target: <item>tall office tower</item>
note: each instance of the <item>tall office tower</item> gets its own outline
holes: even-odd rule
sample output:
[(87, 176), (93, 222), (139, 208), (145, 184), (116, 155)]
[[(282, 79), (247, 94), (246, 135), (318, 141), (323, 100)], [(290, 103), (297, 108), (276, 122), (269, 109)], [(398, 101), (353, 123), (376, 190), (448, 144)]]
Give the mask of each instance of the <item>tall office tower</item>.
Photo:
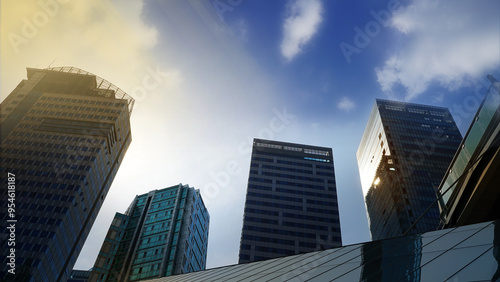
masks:
[(135, 198), (125, 214), (116, 213), (115, 217), (110, 227), (92, 271), (90, 281), (135, 281), (197, 271), (205, 269), (207, 252), (209, 225), (209, 215), (199, 191), (186, 185), (179, 184), (175, 186), (158, 190), (154, 190)]
[[(2, 258), (0, 277), (9, 281), (66, 281), (111, 185), (131, 140), (130, 116), (134, 100), (117, 87), (103, 79), (80, 69), (63, 67), (47, 69), (27, 68), (27, 80), (23, 80), (1, 104), (0, 125), (1, 129), (0, 160), (1, 183), (9, 193), (2, 193), (2, 200), (6, 208), (1, 212), (2, 242), (12, 239), (11, 244), (2, 244)], [(13, 209), (7, 209), (8, 200)]]
[(308, 252), (342, 245), (333, 160), (331, 148), (320, 147), (264, 140), (254, 139), (244, 213), (244, 216), (239, 255), (239, 263), (243, 263)]
[(437, 202), (437, 189), (446, 170), (462, 139), (459, 131), (448, 109), (438, 107), (377, 99), (372, 111), (357, 152), (357, 157), (363, 191), (367, 208), (372, 239), (376, 240), (408, 234), (422, 233), (428, 231), (435, 230), (439, 225), (439, 210)]

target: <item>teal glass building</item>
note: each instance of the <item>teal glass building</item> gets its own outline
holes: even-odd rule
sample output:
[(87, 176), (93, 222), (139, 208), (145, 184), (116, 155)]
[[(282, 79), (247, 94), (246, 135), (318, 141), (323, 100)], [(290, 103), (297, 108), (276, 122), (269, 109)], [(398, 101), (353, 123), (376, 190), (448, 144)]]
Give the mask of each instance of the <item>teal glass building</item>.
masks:
[(433, 106), (377, 99), (373, 108), (357, 152), (357, 157), (372, 239), (376, 240), (400, 236), (404, 234), (415, 234), (435, 230), (440, 226), (440, 212), (437, 201), (439, 184), (462, 139), (461, 135), (448, 109)]
[[(71, 67), (45, 69), (27, 68), (27, 80), (22, 80), (1, 104), (0, 121), (0, 179), (3, 187), (14, 187), (8, 193), (2, 193), (1, 199), (6, 208), (0, 213), (1, 241), (6, 243), (7, 237), (14, 235), (14, 245), (1, 244), (0, 280), (13, 281), (67, 281), (78, 256), (128, 148), (131, 141), (130, 116), (134, 100), (120, 89), (104, 79), (83, 70)], [(7, 199), (12, 199), (14, 211), (7, 214)], [(9, 265), (8, 253), (15, 255), (15, 262)], [(14, 226), (13, 232), (8, 232), (6, 228)]]
[(199, 191), (186, 185), (179, 185), (157, 190), (137, 196), (124, 214), (116, 213), (102, 246), (91, 273), (90, 281), (136, 281), (202, 270), (206, 268), (209, 226), (209, 215)]

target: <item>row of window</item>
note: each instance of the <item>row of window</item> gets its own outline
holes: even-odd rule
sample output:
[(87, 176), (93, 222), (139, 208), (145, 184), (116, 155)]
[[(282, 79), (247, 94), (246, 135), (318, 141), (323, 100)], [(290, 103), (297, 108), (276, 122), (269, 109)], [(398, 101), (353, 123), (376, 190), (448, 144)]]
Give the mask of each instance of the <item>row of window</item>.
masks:
[(58, 102), (73, 103), (83, 103), (93, 105), (111, 106), (118, 107), (124, 106), (124, 103), (99, 101), (91, 100), (86, 100), (76, 99), (64, 98), (47, 96), (43, 96), (39, 99), (41, 100), (54, 101)]
[(385, 108), (386, 109), (396, 111), (405, 111), (405, 107), (408, 112), (413, 113), (424, 114), (428, 115), (439, 116), (443, 117), (448, 116), (448, 111), (436, 111), (428, 110), (413, 108), (403, 106), (387, 105), (386, 103)]
[[(273, 172), (265, 171), (261, 171), (260, 175), (262, 175), (274, 177), (285, 178), (313, 182), (317, 182), (321, 183), (325, 182), (323, 178), (315, 178), (290, 174), (285, 174)], [(250, 174), (259, 174), (257, 170), (250, 170)], [(282, 169), (285, 170), (286, 172), (286, 169)]]
[(52, 162), (52, 163), (42, 161), (21, 159), (5, 158), (5, 163), (26, 165), (31, 166), (41, 166), (48, 169), (53, 168), (53, 171), (57, 171), (57, 173), (52, 172), (45, 170), (41, 171), (35, 170), (22, 170), (21, 174), (26, 175), (30, 175), (46, 177), (65, 177), (65, 179), (74, 179), (83, 180), (80, 175), (75, 178), (73, 177), (67, 178), (67, 175), (61, 176), (63, 174), (61, 170), (67, 171), (71, 170), (72, 173), (74, 170), (87, 171), (91, 170), (91, 166), (63, 163), (56, 163)]
[(307, 220), (312, 221), (324, 222), (331, 223), (336, 223), (340, 224), (340, 222), (338, 218), (328, 217), (311, 216), (302, 214), (284, 213), (283, 212), (283, 217), (299, 219)]
[[(286, 181), (276, 180), (276, 184), (281, 185), (289, 186), (294, 187), (308, 188), (311, 189), (325, 190), (325, 186), (319, 185), (306, 184), (294, 182), (290, 182)], [(327, 183), (333, 185), (334, 183), (334, 181), (332, 180), (328, 180)], [(331, 186), (329, 186), (328, 189), (330, 191), (334, 191), (335, 189)]]
[[(284, 181), (280, 180), (276, 180), (275, 183), (278, 185), (282, 185), (290, 187), (308, 188), (309, 189), (325, 190), (325, 186), (319, 185), (307, 184), (295, 182)], [(250, 183), (251, 182), (258, 182), (272, 184), (274, 180), (261, 178), (253, 177), (249, 177), (249, 184), (250, 185), (254, 183)], [(328, 186), (328, 191), (335, 191), (335, 188), (332, 186)], [(327, 180), (328, 184), (334, 184), (333, 180)]]
[[(262, 165), (262, 168), (268, 170), (274, 170), (291, 172), (309, 174), (313, 175), (313, 171), (311, 170), (307, 170), (294, 168), (282, 167), (283, 166), (265, 165), (266, 164)], [(253, 167), (257, 167), (260, 165), (256, 164), (255, 164), (251, 166)], [(254, 166), (255, 165), (257, 166)]]
[[(265, 143), (256, 142), (255, 145), (259, 147), (269, 148), (274, 149), (282, 149), (291, 151), (300, 152), (302, 151), (302, 148), (284, 145), (271, 144)], [(304, 148), (303, 151), (308, 154), (314, 154), (318, 155), (329, 156), (329, 152), (327, 151), (314, 149)]]
[[(56, 108), (73, 110), (74, 111), (96, 111), (100, 112), (113, 113), (117, 114), (120, 113), (120, 110), (115, 110), (106, 105), (102, 105), (105, 107), (95, 107), (75, 106), (75, 103), (62, 104), (60, 103), (50, 103), (52, 104), (38, 102), (40, 103), (35, 103), (35, 107), (43, 107), (52, 109)], [(91, 101), (86, 101), (85, 104), (87, 105), (91, 104)], [(98, 102), (96, 103), (100, 103), (102, 102)]]
[(71, 142), (74, 144), (76, 143), (101, 144), (101, 145), (105, 143), (105, 141), (101, 138), (96, 138), (78, 137), (63, 135), (56, 135), (43, 133), (39, 133), (31, 131), (15, 131), (10, 134), (12, 136), (26, 137), (26, 138), (31, 140), (39, 138), (41, 139), (56, 140)]
[(265, 215), (275, 216), (279, 216), (279, 212), (275, 211), (266, 210), (250, 208), (245, 208), (244, 211), (246, 213), (260, 214)]
[(321, 162), (330, 162), (330, 160), (321, 159), (308, 157), (304, 157), (305, 160), (309, 160)]
[(270, 202), (264, 202), (260, 201), (250, 200), (246, 199), (246, 204), (250, 205), (263, 206), (278, 208), (284, 209), (299, 210), (303, 210), (302, 206), (298, 206), (282, 204)]
[(437, 118), (431, 118), (427, 116), (422, 117), (413, 115), (408, 115), (394, 114), (389, 112), (385, 112), (381, 114), (385, 122), (388, 122), (392, 124), (397, 123), (401, 123), (416, 124), (422, 122), (428, 122), (437, 125), (441, 125), (453, 123), (453, 119), (451, 117)]
[[(281, 225), (284, 226), (299, 228), (311, 230), (315, 230), (328, 231), (328, 227), (315, 224), (309, 224), (294, 222), (282, 221)], [(245, 216), (244, 218), (244, 222), (257, 222), (267, 224), (278, 225), (278, 220), (275, 220), (263, 218), (258, 218), (249, 216)]]
[(277, 187), (275, 190), (276, 192), (280, 192), (284, 193), (301, 195), (308, 196), (319, 197), (329, 199), (335, 199), (335, 204), (336, 202), (336, 193), (334, 188), (329, 186), (328, 190), (332, 192), (327, 194), (323, 193), (319, 193), (315, 192), (305, 191), (294, 189), (289, 189), (281, 188)]
[(278, 225), (278, 220), (274, 220), (270, 219), (262, 218), (253, 217), (245, 215), (244, 218), (244, 222), (257, 222), (261, 223), (268, 224)]
[[(40, 148), (40, 147), (45, 148), (60, 150), (77, 151), (89, 152), (94, 153), (94, 152), (98, 153), (100, 152), (100, 148), (93, 147), (79, 146), (63, 144), (52, 143), (38, 142), (29, 141), (15, 140), (11, 140), (6, 140), (5, 144), (10, 144), (22, 146), (26, 146)], [(27, 151), (28, 153), (33, 154), (33, 151)], [(104, 140), (100, 140), (103, 141), (104, 143)]]
[[(84, 113), (77, 113), (75, 109), (71, 109), (70, 105), (66, 111), (60, 110), (55, 111), (49, 110), (37, 110), (33, 109), (29, 111), (29, 114), (34, 115), (39, 115), (38, 117), (36, 116), (25, 116), (23, 120), (41, 121), (45, 118), (40, 116), (41, 115), (46, 116), (58, 116), (75, 118), (84, 119), (101, 119), (114, 120), (118, 118), (113, 116), (107, 115), (92, 114)], [(87, 108), (89, 111), (110, 114), (117, 114), (120, 112), (113, 110), (105, 109)], [(64, 108), (64, 106), (59, 107), (55, 105), (55, 108)], [(76, 106), (72, 108), (77, 108)]]
[(168, 229), (170, 222), (168, 221), (164, 222), (158, 223), (155, 224), (152, 224), (145, 226), (144, 231), (150, 231), (158, 229), (163, 229), (168, 230)]
[(261, 147), (275, 149), (282, 149), (282, 146), (280, 145), (264, 143), (256, 142), (258, 143), (255, 143), (256, 146)]
[[(47, 200), (60, 201), (65, 201), (72, 202), (74, 199), (74, 197), (70, 196), (55, 194), (50, 193), (34, 192), (29, 192), (26, 196), (30, 198), (34, 198)], [(20, 196), (21, 195), (17, 196), (20, 197)], [(29, 186), (32, 187), (34, 186)]]
[[(303, 203), (304, 198), (297, 198), (284, 196), (267, 194), (253, 192), (249, 192), (248, 191), (247, 196), (259, 197), (260, 198), (273, 199), (282, 201), (286, 201), (298, 203)], [(336, 200), (335, 202), (329, 202), (317, 200), (310, 199), (306, 199), (306, 203), (310, 204), (328, 206), (332, 206), (336, 204)]]
[(264, 227), (248, 225), (245, 224), (243, 227), (243, 230), (251, 231), (255, 231), (264, 233), (275, 234), (283, 236), (291, 236), (296, 237), (313, 239), (317, 237), (315, 233), (310, 233), (297, 231), (278, 229)]
[[(308, 191), (304, 191), (296, 189), (289, 189), (277, 187), (275, 189), (276, 193), (277, 192), (307, 196), (318, 197), (330, 199), (336, 199), (336, 194), (334, 190), (329, 190), (333, 192), (327, 194), (323, 193), (312, 192)], [(271, 186), (267, 186), (250, 183), (248, 185), (248, 190), (255, 189), (267, 191), (271, 191), (273, 190)]]
[[(62, 221), (60, 219), (43, 217), (32, 216), (22, 215), (24, 216), (20, 216), (18, 220), (16, 221), (25, 223), (28, 222), (34, 224), (53, 225), (58, 226), (60, 225)], [(25, 236), (30, 236), (35, 237), (39, 236), (39, 231), (35, 229), (27, 229), (23, 232), (30, 232), (25, 234), (21, 233)], [(63, 208), (61, 209), (66, 209), (67, 211), (67, 208)]]
[(305, 209), (309, 212), (312, 212), (326, 214), (338, 214), (338, 208), (336, 206), (332, 206), (333, 210), (329, 210), (316, 208), (308, 207)]
[(154, 222), (164, 220), (170, 218), (173, 212), (174, 211), (170, 209), (170, 210), (160, 212), (152, 213), (154, 214), (149, 214), (146, 219), (146, 223)]
[[(51, 213), (61, 213), (65, 214), (68, 210), (68, 208), (64, 207), (59, 207), (51, 205), (47, 205), (31, 203), (19, 203), (18, 205), (19, 209), (26, 210), (36, 211), (38, 213), (46, 212)], [(62, 222), (58, 219), (54, 222), (50, 221), (46, 223), (53, 225), (57, 225), (61, 223)], [(23, 221), (20, 218), (19, 221)], [(5, 214), (6, 218), (7, 214)], [(35, 192), (30, 192), (33, 193)]]
[(319, 150), (313, 149), (309, 149), (305, 148), (304, 151), (304, 153), (311, 154), (319, 155), (324, 156), (328, 156), (330, 155), (328, 151)]
[[(46, 251), (48, 247), (45, 245), (34, 244), (30, 243), (16, 242), (16, 248), (19, 249), (23, 250), (27, 252), (44, 252)], [(53, 235), (51, 236), (49, 235), (45, 237), (53, 237)], [(16, 262), (19, 263), (19, 260), (18, 262), (16, 258)]]
[(295, 241), (291, 240), (287, 240), (279, 238), (273, 238), (250, 235), (244, 234), (242, 236), (242, 240), (246, 240), (253, 241), (268, 243), (279, 244), (284, 245), (293, 246), (295, 245)]
[[(48, 176), (48, 172), (47, 169), (53, 168), (53, 170), (74, 170), (89, 171), (91, 167), (80, 163), (84, 161), (89, 161), (93, 162), (97, 158), (88, 156), (77, 156), (65, 154), (57, 153), (50, 153), (37, 151), (25, 150), (9, 149), (5, 149), (4, 152), (8, 154), (16, 155), (30, 156), (57, 159), (51, 162), (29, 159), (11, 158), (3, 156), (2, 157), (5, 163), (14, 164), (26, 165), (30, 166), (40, 166), (44, 168), (44, 170), (36, 174), (38, 176)], [(24, 170), (24, 175), (35, 170)]]
[[(330, 162), (330, 160), (328, 159), (320, 159), (303, 156), (296, 156), (290, 155), (282, 156), (284, 155), (276, 156), (276, 154), (272, 152), (264, 152), (260, 151), (258, 152), (254, 152), (252, 155), (252, 160), (255, 158), (264, 158), (261, 160), (268, 162), (273, 162), (274, 158), (274, 157), (278, 157), (277, 162), (278, 163), (286, 164), (290, 165), (306, 167), (312, 167), (312, 164), (303, 162), (297, 162), (293, 161), (293, 159), (302, 160), (309, 158), (309, 159), (322, 161), (323, 162)], [(271, 158), (272, 159), (267, 159), (267, 158)], [(259, 160), (261, 159), (257, 159), (255, 160)]]
[(282, 224), (284, 226), (292, 227), (296, 228), (300, 228), (304, 229), (313, 230), (328, 231), (328, 227), (326, 226), (317, 225), (300, 223), (296, 222), (291, 222), (283, 221)]
[(153, 197), (153, 202), (160, 201), (162, 201), (166, 199), (167, 198), (172, 197), (177, 195), (177, 189), (174, 189), (168, 188), (172, 190), (168, 191), (161, 191), (156, 192), (154, 198)]
[(267, 252), (276, 254), (291, 255), (295, 254), (295, 251), (291, 250), (282, 249), (270, 247), (260, 246), (255, 246), (254, 250), (256, 251), (263, 252)]
[[(26, 237), (45, 238), (53, 238), (54, 235), (55, 237), (55, 232), (44, 231), (40, 230), (32, 229), (21, 229), (16, 230), (18, 233), (19, 234)], [(46, 218), (38, 218), (40, 219), (38, 223), (42, 224), (46, 224), (44, 222), (48, 221), (47, 220)], [(30, 223), (36, 223), (36, 221), (31, 221), (30, 219)], [(34, 217), (33, 217), (33, 218), (37, 219)], [(41, 219), (46, 219), (44, 220)], [(43, 222), (40, 221), (45, 221)]]
[(303, 204), (303, 199), (301, 198), (287, 197), (285, 196), (273, 195), (261, 193), (251, 192), (247, 192), (247, 197), (254, 197), (261, 198), (278, 200), (292, 202)]

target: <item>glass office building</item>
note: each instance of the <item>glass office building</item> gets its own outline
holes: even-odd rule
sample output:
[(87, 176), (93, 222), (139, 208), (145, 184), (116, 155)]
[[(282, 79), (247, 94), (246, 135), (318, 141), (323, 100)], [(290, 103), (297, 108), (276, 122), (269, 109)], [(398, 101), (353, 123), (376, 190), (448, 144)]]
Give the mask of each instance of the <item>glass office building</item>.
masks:
[(308, 281), (312, 282), (335, 281), (410, 281), (414, 282), (423, 281), (500, 281), (500, 221), (492, 221), (477, 224), (382, 240), (296, 255), (249, 263), (221, 267), (198, 272), (150, 280), (152, 282), (225, 281), (229, 282), (264, 281), (270, 282), (287, 281)]
[(447, 226), (452, 227), (492, 220), (500, 218), (500, 171), (500, 83), (491, 76), (489, 76), (491, 84), (465, 136), (448, 169), (439, 189), (442, 196), (440, 203), (443, 220)]
[[(0, 123), (1, 132), (0, 157), (0, 174), (2, 185), (9, 188), (8, 193), (1, 193), (5, 209), (1, 214), (2, 242), (14, 236), (14, 245), (1, 244), (2, 254), (14, 254), (15, 262), (9, 266), (12, 261), (3, 255), (0, 270), (0, 279), (16, 281), (66, 281), (70, 273), (111, 185), (131, 140), (130, 117), (134, 100), (121, 90), (106, 80), (80, 69), (69, 67), (43, 69), (27, 68), (27, 80), (22, 80), (12, 92), (1, 104)], [(7, 212), (7, 201), (14, 205), (12, 211)]]
[(357, 157), (363, 191), (365, 198), (372, 239), (376, 240), (410, 234), (415, 234), (437, 229), (440, 223), (437, 190), (445, 172), (462, 139), (459, 131), (448, 109), (440, 107), (392, 101), (377, 99), (373, 108), (357, 152)]
[(90, 281), (136, 281), (202, 270), (206, 267), (209, 225), (209, 214), (204, 204), (199, 191), (186, 185), (179, 184), (175, 186), (153, 191), (136, 197), (125, 214), (117, 213), (109, 229), (92, 271)]
[(244, 213), (243, 225), (239, 253), (239, 263), (243, 263), (262, 260), (340, 246), (342, 245), (335, 179), (333, 162), (332, 149), (328, 148), (257, 139), (254, 139)]

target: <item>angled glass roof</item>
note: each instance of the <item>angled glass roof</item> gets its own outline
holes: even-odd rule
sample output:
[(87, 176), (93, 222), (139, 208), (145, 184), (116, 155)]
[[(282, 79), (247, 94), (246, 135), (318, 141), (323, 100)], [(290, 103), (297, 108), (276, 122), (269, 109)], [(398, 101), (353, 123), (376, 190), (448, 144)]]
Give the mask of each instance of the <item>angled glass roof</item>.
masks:
[(346, 246), (332, 249), (244, 264), (226, 266), (202, 271), (148, 280), (152, 282), (213, 281), (402, 281), (500, 281), (500, 221), (494, 221), (460, 227), (429, 232), (423, 234), (407, 236)]

